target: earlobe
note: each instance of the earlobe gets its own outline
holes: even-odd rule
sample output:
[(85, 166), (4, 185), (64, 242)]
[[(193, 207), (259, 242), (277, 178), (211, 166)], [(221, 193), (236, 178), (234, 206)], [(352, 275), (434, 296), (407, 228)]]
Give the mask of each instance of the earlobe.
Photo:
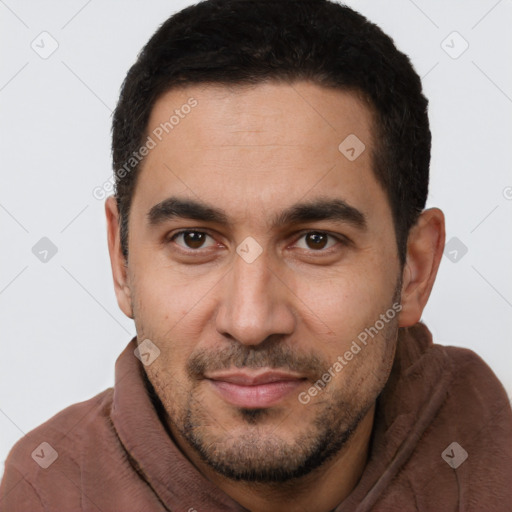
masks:
[(437, 273), (443, 252), (445, 240), (445, 229), (444, 214), (437, 208), (432, 208), (422, 212), (415, 225), (411, 228), (408, 239), (406, 261), (403, 272), (402, 287), (402, 309), (399, 320), (400, 327), (412, 326), (419, 321), (432, 289)]
[(116, 201), (114, 196), (111, 196), (106, 199), (105, 205), (105, 209), (107, 225), (107, 231), (108, 245), (115, 291), (119, 307), (128, 317), (133, 319), (133, 313), (131, 295), (128, 279), (127, 263), (122, 253), (119, 226), (119, 215)]

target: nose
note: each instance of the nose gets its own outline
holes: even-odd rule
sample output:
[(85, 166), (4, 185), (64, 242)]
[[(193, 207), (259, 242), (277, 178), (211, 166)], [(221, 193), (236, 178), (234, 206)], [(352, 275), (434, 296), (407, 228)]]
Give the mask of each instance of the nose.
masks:
[(271, 335), (290, 335), (294, 330), (296, 320), (293, 309), (293, 292), (269, 265), (269, 261), (264, 251), (257, 259), (249, 263), (237, 255), (234, 259), (233, 267), (223, 279), (224, 284), (220, 305), (217, 312), (216, 327), (218, 332), (245, 345), (257, 345), (263, 342)]

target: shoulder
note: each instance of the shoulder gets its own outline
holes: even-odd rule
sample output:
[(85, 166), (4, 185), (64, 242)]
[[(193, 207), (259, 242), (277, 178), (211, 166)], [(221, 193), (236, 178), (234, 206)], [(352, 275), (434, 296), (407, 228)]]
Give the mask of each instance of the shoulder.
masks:
[(429, 375), (433, 385), (439, 384), (443, 377), (448, 377), (447, 396), (444, 406), (461, 420), (465, 417), (471, 419), (470, 424), (474, 430), (479, 424), (488, 428), (494, 426), (499, 427), (500, 422), (504, 422), (512, 431), (512, 411), (509, 398), (504, 387), (488, 364), (475, 352), (467, 348), (437, 344), (433, 342), (432, 335), (425, 325), (419, 323), (408, 329), (408, 341), (414, 338), (415, 343), (409, 343), (406, 373), (411, 372), (416, 373), (424, 378)]
[(11, 499), (18, 500), (28, 499), (26, 494), (27, 490), (44, 505), (45, 497), (39, 494), (37, 489), (46, 488), (49, 492), (57, 490), (77, 494), (73, 490), (75, 478), (79, 478), (84, 451), (84, 447), (93, 448), (95, 444), (93, 437), (107, 434), (110, 429), (110, 414), (113, 397), (113, 389), (109, 388), (90, 399), (70, 406), (61, 411), (39, 426), (28, 433), (13, 446), (5, 462), (5, 472), (0, 491), (0, 504), (5, 498), (8, 491)]
[(431, 333), (425, 325), (420, 322), (411, 327), (400, 329), (398, 351), (400, 355), (398, 363), (402, 374), (409, 375), (414, 372), (424, 378), (427, 370), (434, 370), (433, 377), (448, 373), (451, 375), (451, 388), (470, 394), (475, 393), (479, 401), (484, 401), (487, 405), (489, 396), (500, 397), (508, 402), (506, 391), (492, 370), (480, 356), (472, 350), (460, 347), (443, 345), (434, 343)]
[(452, 377), (446, 393), (446, 398), (432, 427), (432, 436), (430, 440), (430, 451), (441, 455), (437, 462), (436, 470), (460, 489), (461, 500), (468, 509), (483, 507), (488, 510), (499, 510), (502, 505), (512, 499), (512, 489), (510, 485), (512, 481), (512, 410), (509, 398), (503, 386), (492, 370), (481, 357), (471, 350), (459, 347), (434, 345), (434, 348), (443, 352), (450, 363)]
[(487, 429), (499, 430), (501, 426), (506, 427), (512, 431), (512, 412), (510, 400), (504, 387), (488, 364), (477, 354), (470, 349), (458, 347), (434, 345), (444, 352), (450, 363), (453, 377), (448, 392), (452, 399), (452, 403), (460, 415), (471, 415), (471, 421), (473, 425), (480, 424)]
[(418, 324), (401, 332), (394, 378), (386, 396), (388, 400), (385, 419), (387, 445), (393, 432), (401, 442), (404, 436), (413, 449), (409, 458), (397, 478), (394, 497), (404, 493), (404, 489), (410, 489), (420, 510), (430, 510), (457, 507), (466, 510), (501, 510), (501, 505), (512, 500), (512, 412), (510, 400), (503, 386), (492, 370), (479, 355), (470, 349), (433, 343), (431, 334), (423, 324)]
[(53, 441), (57, 444), (61, 444), (64, 440), (73, 440), (81, 437), (90, 424), (104, 420), (109, 417), (112, 403), (113, 393), (113, 388), (108, 388), (97, 395), (85, 401), (74, 404), (64, 409), (53, 416), (45, 422), (28, 433), (15, 444), (11, 451), (7, 460), (17, 460), (31, 448), (33, 450), (38, 446), (39, 442), (48, 442)]

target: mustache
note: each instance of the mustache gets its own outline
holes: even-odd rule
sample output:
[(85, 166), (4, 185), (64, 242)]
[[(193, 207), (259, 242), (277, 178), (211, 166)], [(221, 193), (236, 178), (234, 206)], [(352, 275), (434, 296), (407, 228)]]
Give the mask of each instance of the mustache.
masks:
[(270, 344), (265, 342), (259, 346), (251, 347), (239, 344), (233, 344), (228, 347), (215, 351), (202, 349), (191, 356), (187, 364), (187, 374), (193, 379), (202, 379), (206, 373), (229, 369), (233, 367), (255, 369), (265, 367), (299, 373), (305, 377), (316, 380), (324, 373), (329, 366), (326, 362), (313, 353), (306, 355), (300, 354), (285, 345), (274, 342)]

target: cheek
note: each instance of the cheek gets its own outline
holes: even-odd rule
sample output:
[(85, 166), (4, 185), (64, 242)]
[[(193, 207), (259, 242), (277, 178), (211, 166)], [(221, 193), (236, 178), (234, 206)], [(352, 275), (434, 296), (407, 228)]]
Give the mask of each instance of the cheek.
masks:
[(160, 400), (164, 406), (167, 414), (172, 418), (177, 420), (182, 417), (183, 411), (190, 396), (190, 390), (186, 388), (183, 376), (180, 372), (180, 366), (170, 366), (166, 356), (162, 356), (156, 360), (149, 366), (145, 367), (146, 374)]
[(356, 337), (346, 342), (340, 342), (337, 350), (332, 350), (330, 356), (334, 375), (330, 388), (331, 400), (351, 404), (354, 410), (363, 410), (373, 402), (382, 390), (388, 378), (393, 363), (397, 336), (397, 321), (392, 321), (372, 338), (369, 334), (364, 344)]
[(347, 340), (357, 337), (360, 332), (372, 325), (379, 319), (380, 315), (385, 313), (390, 306), (394, 288), (394, 284), (382, 274), (372, 275), (368, 269), (342, 269), (334, 275), (320, 276), (301, 277), (295, 281), (296, 294), (301, 300), (296, 303), (302, 306), (302, 319), (314, 318), (309, 323), (308, 328), (320, 334), (326, 328), (319, 329), (318, 325), (324, 324), (332, 334), (324, 336), (326, 341), (332, 340), (335, 344), (342, 340)]
[(168, 266), (142, 265), (138, 262), (142, 271), (131, 274), (131, 288), (133, 299), (135, 322), (138, 340), (149, 339), (160, 349), (160, 356), (146, 370), (151, 381), (162, 390), (168, 380), (182, 382), (186, 377), (186, 364), (197, 344), (205, 327), (205, 320), (213, 315), (215, 283), (220, 280), (212, 271), (212, 276), (195, 278)]
[(143, 322), (145, 327), (162, 334), (171, 329), (178, 330), (188, 325), (198, 312), (208, 306), (208, 293), (216, 283), (213, 279), (196, 278), (192, 275), (185, 275), (174, 267), (161, 265), (150, 268), (148, 264), (137, 267), (143, 270), (133, 275), (131, 281), (131, 288), (135, 306), (135, 314)]
[(327, 335), (321, 334), (317, 327), (318, 323), (309, 323), (306, 328), (316, 332), (317, 343), (315, 350), (321, 351), (321, 356), (331, 367), (336, 376), (333, 381), (332, 389), (344, 389), (357, 396), (359, 400), (379, 392), (386, 380), (393, 360), (398, 326), (397, 322), (398, 314), (393, 305), (393, 295), (396, 283), (387, 274), (356, 271), (352, 269), (351, 273), (341, 274), (316, 282), (315, 286), (311, 286), (302, 290), (303, 295), (308, 298), (304, 302), (311, 306), (315, 314), (333, 332)]

